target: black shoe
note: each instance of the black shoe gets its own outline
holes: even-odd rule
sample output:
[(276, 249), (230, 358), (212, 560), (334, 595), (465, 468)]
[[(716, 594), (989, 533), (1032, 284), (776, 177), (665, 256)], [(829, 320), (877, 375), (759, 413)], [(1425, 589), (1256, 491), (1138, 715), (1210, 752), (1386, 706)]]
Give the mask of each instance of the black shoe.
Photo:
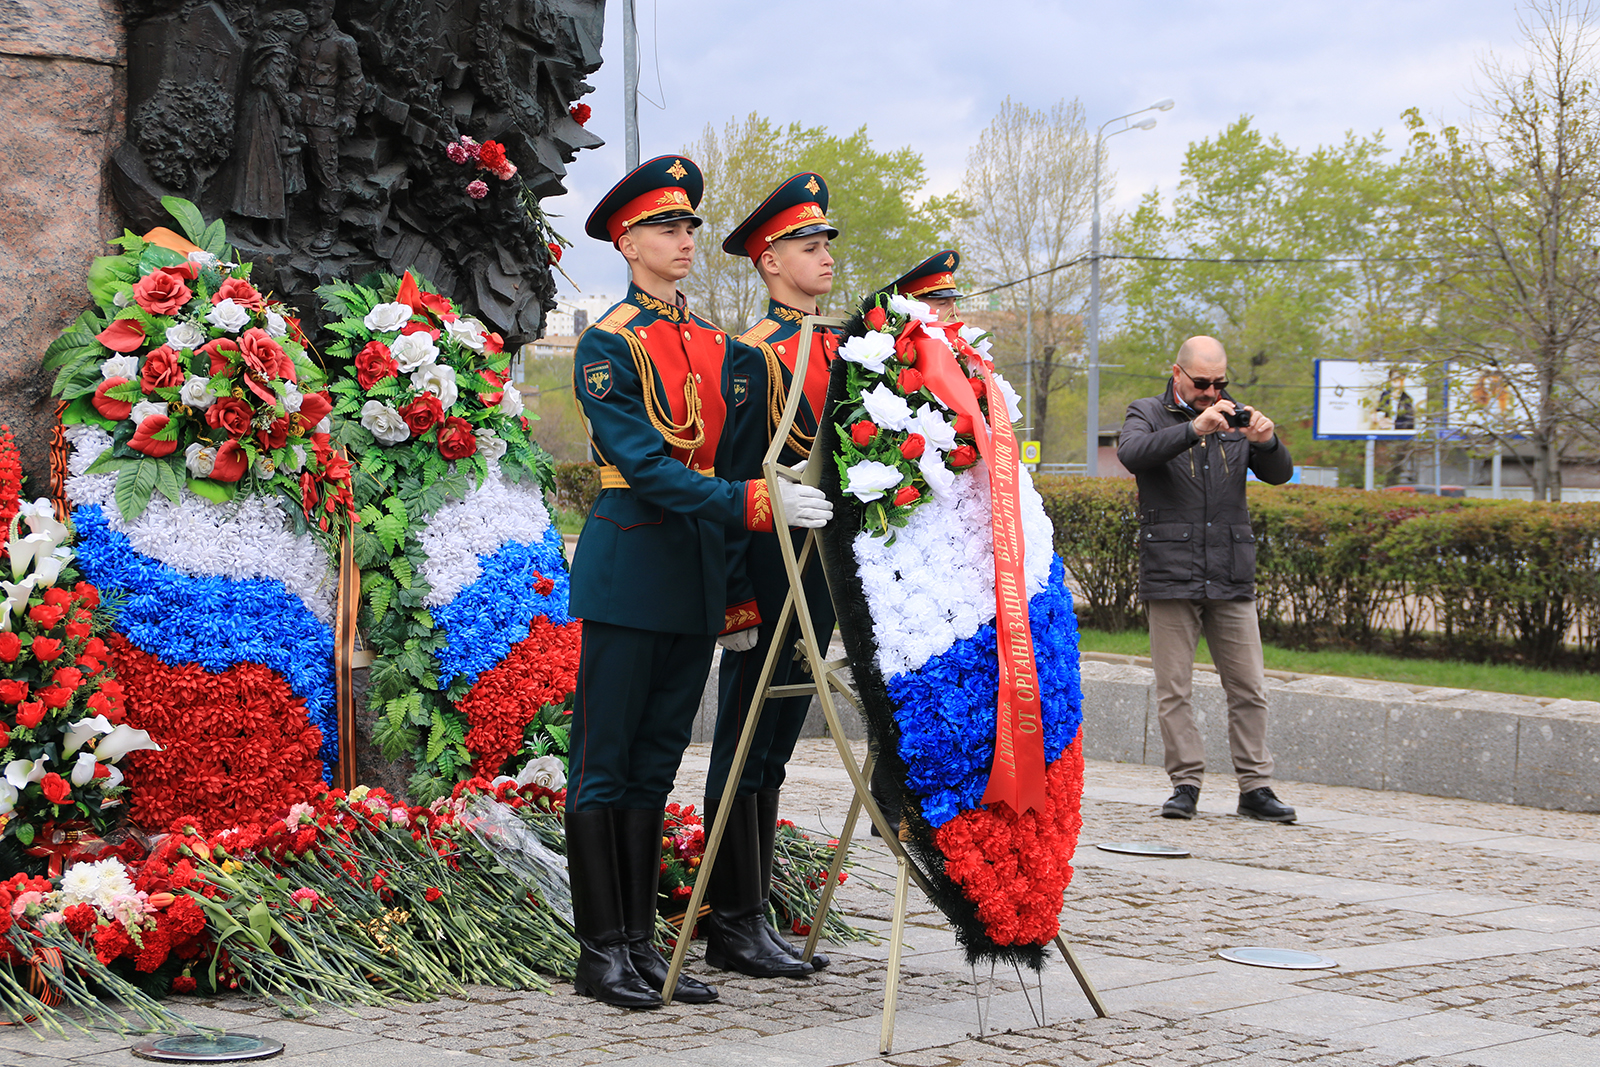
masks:
[(707, 940), (706, 961), (709, 966), (760, 978), (803, 978), (815, 973), (813, 966), (774, 946), (766, 916), (767, 902), (761, 882), (761, 854), (757, 800), (754, 794), (736, 797), (728, 806), (728, 817), (718, 856), (711, 872), (707, 896), (713, 910), (705, 921)]
[[(670, 966), (655, 945), (655, 935), (663, 819), (660, 811), (620, 809), (614, 812), (618, 870), (622, 890), (623, 922), (630, 964), (645, 984), (658, 993), (663, 991)], [(711, 1003), (718, 999), (718, 990), (680, 971), (673, 997), (674, 1002), (693, 1004)]]
[[(763, 789), (756, 792), (762, 899), (770, 902), (774, 854), (776, 841), (780, 793), (779, 789)], [(802, 951), (780, 935), (777, 929), (767, 923), (767, 940), (779, 951), (798, 960), (802, 958)], [(831, 961), (826, 954), (816, 951), (808, 962), (816, 970), (825, 969)]]
[(1194, 819), (1200, 791), (1198, 787), (1190, 785), (1178, 785), (1162, 807), (1160, 813), (1163, 817), (1169, 818)]
[(578, 993), (615, 1006), (634, 1009), (660, 1008), (662, 997), (643, 980), (633, 966), (624, 927), (622, 891), (618, 866), (616, 834), (611, 809), (565, 813), (569, 880), (572, 888), (575, 932), (580, 948), (574, 983)]
[(1259, 820), (1284, 823), (1292, 823), (1296, 821), (1296, 810), (1279, 800), (1270, 787), (1262, 787), (1240, 794), (1237, 810), (1239, 815)]

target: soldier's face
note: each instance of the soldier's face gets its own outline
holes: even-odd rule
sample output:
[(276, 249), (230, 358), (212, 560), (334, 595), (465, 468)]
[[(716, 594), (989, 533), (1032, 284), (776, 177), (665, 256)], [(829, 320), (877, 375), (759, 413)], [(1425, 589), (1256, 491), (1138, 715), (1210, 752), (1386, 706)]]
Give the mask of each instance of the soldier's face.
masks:
[(939, 298), (922, 298), (923, 301), (938, 318), (940, 322), (950, 321), (954, 318), (957, 299), (952, 297), (941, 297)]
[(800, 292), (810, 297), (818, 297), (831, 291), (834, 279), (834, 260), (829, 239), (825, 233), (805, 237), (775, 241), (763, 255), (765, 270), (774, 277), (785, 280)]
[(629, 228), (618, 241), (618, 248), (629, 262), (666, 281), (676, 282), (686, 276), (691, 268), (695, 249), (694, 225), (686, 219), (656, 224), (639, 224)]

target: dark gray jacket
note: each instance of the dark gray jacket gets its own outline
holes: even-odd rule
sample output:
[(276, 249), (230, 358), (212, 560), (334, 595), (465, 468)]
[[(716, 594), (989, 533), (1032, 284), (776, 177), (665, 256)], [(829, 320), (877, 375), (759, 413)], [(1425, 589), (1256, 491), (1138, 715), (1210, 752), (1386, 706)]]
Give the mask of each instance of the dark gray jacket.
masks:
[(1202, 437), (1191, 426), (1195, 414), (1178, 405), (1170, 380), (1163, 396), (1138, 399), (1129, 405), (1118, 446), (1118, 460), (1137, 478), (1140, 527), (1140, 595), (1142, 599), (1253, 599), (1256, 547), (1248, 513), (1245, 488), (1247, 467), (1263, 482), (1281, 485), (1292, 476), (1292, 460), (1280, 437), (1265, 446), (1251, 445), (1240, 430), (1229, 430)]

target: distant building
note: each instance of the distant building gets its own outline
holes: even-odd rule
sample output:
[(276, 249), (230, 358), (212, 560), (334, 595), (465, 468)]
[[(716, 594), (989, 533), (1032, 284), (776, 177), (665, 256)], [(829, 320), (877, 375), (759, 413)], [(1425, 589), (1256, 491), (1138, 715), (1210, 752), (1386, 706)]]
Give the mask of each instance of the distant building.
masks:
[(618, 300), (615, 296), (597, 294), (592, 296), (558, 297), (557, 307), (546, 316), (546, 337), (575, 337), (581, 334), (583, 329), (596, 320)]

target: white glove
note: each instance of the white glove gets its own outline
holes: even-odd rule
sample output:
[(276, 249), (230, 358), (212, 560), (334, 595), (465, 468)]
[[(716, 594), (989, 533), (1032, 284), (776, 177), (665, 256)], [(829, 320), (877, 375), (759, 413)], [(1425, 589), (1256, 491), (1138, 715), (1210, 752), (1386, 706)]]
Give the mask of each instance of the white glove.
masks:
[(794, 527), (814, 529), (823, 527), (832, 517), (832, 505), (820, 488), (803, 485), (780, 479), (776, 481), (776, 489), (790, 525)]
[(807, 467), (809, 462), (809, 456), (794, 464), (790, 469), (796, 474), (803, 474)]
[(717, 639), (717, 644), (727, 651), (737, 653), (748, 651), (757, 644), (758, 627), (751, 627), (744, 630), (721, 635)]

